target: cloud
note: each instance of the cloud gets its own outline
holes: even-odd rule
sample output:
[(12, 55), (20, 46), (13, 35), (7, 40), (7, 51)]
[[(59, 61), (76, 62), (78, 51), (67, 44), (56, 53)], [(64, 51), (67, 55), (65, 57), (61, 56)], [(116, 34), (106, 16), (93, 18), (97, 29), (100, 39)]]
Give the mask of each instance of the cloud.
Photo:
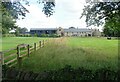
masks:
[(61, 26), (64, 28), (69, 28), (67, 27), (73, 26), (77, 27), (82, 28), (86, 27), (85, 18), (79, 19), (80, 15), (81, 17), (82, 9), (83, 9), (85, 4), (85, 0), (56, 0), (56, 4), (55, 11), (54, 15), (48, 18), (45, 15), (42, 11), (42, 6), (40, 4), (36, 3), (32, 4), (31, 2), (30, 6), (25, 6), (30, 12), (31, 13), (27, 14), (26, 18), (23, 20), (21, 20), (17, 21), (17, 24), (21, 27), (25, 27), (29, 29), (32, 28), (53, 28)]
[(31, 12), (27, 14), (25, 18), (26, 19), (20, 20), (18, 20), (17, 23), (20, 27), (25, 27), (29, 29), (32, 28), (37, 28), (44, 27), (44, 28), (48, 27), (48, 28), (53, 26), (56, 25), (56, 21), (53, 17), (47, 18), (42, 11), (42, 7), (41, 9), (38, 5), (34, 4), (29, 5), (31, 6), (24, 6)]
[(84, 18), (81, 20), (79, 19), (81, 15), (82, 11), (83, 7), (84, 9), (84, 3), (86, 2), (79, 0), (56, 0), (56, 13), (55, 14), (57, 15), (57, 19), (59, 19), (58, 22), (59, 20), (59, 25), (64, 26), (62, 27), (67, 27), (68, 29), (68, 26), (77, 26), (81, 27), (82, 26), (86, 27), (86, 23), (84, 22)]
[(73, 13), (80, 12), (81, 12), (81, 9), (83, 9), (85, 2), (84, 4), (84, 0), (83, 1), (79, 0), (56, 0), (56, 6), (59, 8), (63, 9), (64, 11), (72, 13), (73, 11)]

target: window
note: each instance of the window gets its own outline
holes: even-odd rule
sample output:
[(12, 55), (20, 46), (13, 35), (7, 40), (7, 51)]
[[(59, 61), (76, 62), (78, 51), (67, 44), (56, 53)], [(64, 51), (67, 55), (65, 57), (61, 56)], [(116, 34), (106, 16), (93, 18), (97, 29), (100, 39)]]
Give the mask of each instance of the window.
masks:
[(45, 31), (45, 34), (49, 34), (49, 31)]
[(61, 29), (58, 30), (61, 31)]
[(30, 32), (34, 32), (34, 30), (30, 30)]
[(56, 33), (56, 30), (53, 30), (52, 33)]

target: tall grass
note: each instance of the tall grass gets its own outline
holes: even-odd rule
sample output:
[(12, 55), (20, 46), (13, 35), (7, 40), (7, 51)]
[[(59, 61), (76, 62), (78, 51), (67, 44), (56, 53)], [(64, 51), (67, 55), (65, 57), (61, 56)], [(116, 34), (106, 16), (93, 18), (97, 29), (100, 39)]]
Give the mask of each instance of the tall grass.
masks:
[(48, 43), (42, 48), (31, 54), (29, 58), (25, 59), (23, 62), (22, 69), (26, 70), (30, 70), (36, 72), (38, 72), (48, 70), (53, 70), (62, 68), (66, 65), (70, 65), (74, 68), (82, 67), (88, 69), (95, 70), (107, 67), (111, 70), (115, 70), (114, 71), (118, 69), (117, 67), (118, 65), (118, 52), (117, 54), (118, 50), (117, 45), (118, 45), (117, 40), (107, 40), (103, 38), (64, 38), (60, 39), (56, 39), (52, 40)]

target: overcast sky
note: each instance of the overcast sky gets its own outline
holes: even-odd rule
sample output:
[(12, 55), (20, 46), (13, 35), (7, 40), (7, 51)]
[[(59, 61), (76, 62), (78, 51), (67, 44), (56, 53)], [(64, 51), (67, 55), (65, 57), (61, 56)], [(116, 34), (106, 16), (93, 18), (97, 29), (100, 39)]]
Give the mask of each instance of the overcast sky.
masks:
[[(30, 6), (26, 6), (25, 4), (25, 6), (29, 11), (30, 13), (27, 14), (25, 18), (26, 19), (21, 20), (23, 19), (17, 21), (17, 25), (21, 27), (25, 27), (29, 29), (32, 28), (54, 28), (58, 27), (69, 28), (71, 26), (77, 27), (80, 28), (86, 28), (85, 18), (80, 19), (81, 14), (83, 10), (81, 9), (83, 9), (85, 4), (85, 0), (55, 0), (56, 5), (55, 8), (55, 12), (52, 16), (47, 18), (42, 11), (42, 5), (35, 2), (38, 0), (29, 0), (31, 1)], [(89, 28), (91, 28), (90, 26)]]

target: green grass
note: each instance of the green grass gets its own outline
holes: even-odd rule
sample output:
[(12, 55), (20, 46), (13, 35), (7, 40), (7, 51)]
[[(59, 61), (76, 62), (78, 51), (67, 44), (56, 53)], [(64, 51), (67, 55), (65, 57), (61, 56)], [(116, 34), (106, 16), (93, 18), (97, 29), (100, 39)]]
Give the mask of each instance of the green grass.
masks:
[[(33, 45), (36, 41), (37, 44), (40, 40), (44, 40), (48, 38), (33, 37), (3, 37), (2, 40), (2, 44), (0, 44), (1, 47), (2, 45), (2, 48), (0, 48), (0, 52), (2, 49), (3, 51), (6, 50), (13, 48), (14, 48), (19, 44), (23, 44), (21, 43)], [(1, 39), (0, 38), (0, 40), (1, 40)]]
[(46, 44), (45, 47), (42, 48), (31, 54), (29, 58), (26, 58), (23, 62), (22, 69), (37, 72), (48, 70), (53, 70), (62, 68), (66, 65), (70, 65), (74, 68), (82, 67), (87, 69), (96, 70), (102, 68), (108, 67), (109, 69), (114, 70), (114, 71), (118, 69), (117, 66), (118, 66), (117, 62), (118, 64), (118, 41), (116, 40), (108, 40), (105, 38), (78, 38), (72, 37), (74, 38), (69, 38), (55, 39)]

